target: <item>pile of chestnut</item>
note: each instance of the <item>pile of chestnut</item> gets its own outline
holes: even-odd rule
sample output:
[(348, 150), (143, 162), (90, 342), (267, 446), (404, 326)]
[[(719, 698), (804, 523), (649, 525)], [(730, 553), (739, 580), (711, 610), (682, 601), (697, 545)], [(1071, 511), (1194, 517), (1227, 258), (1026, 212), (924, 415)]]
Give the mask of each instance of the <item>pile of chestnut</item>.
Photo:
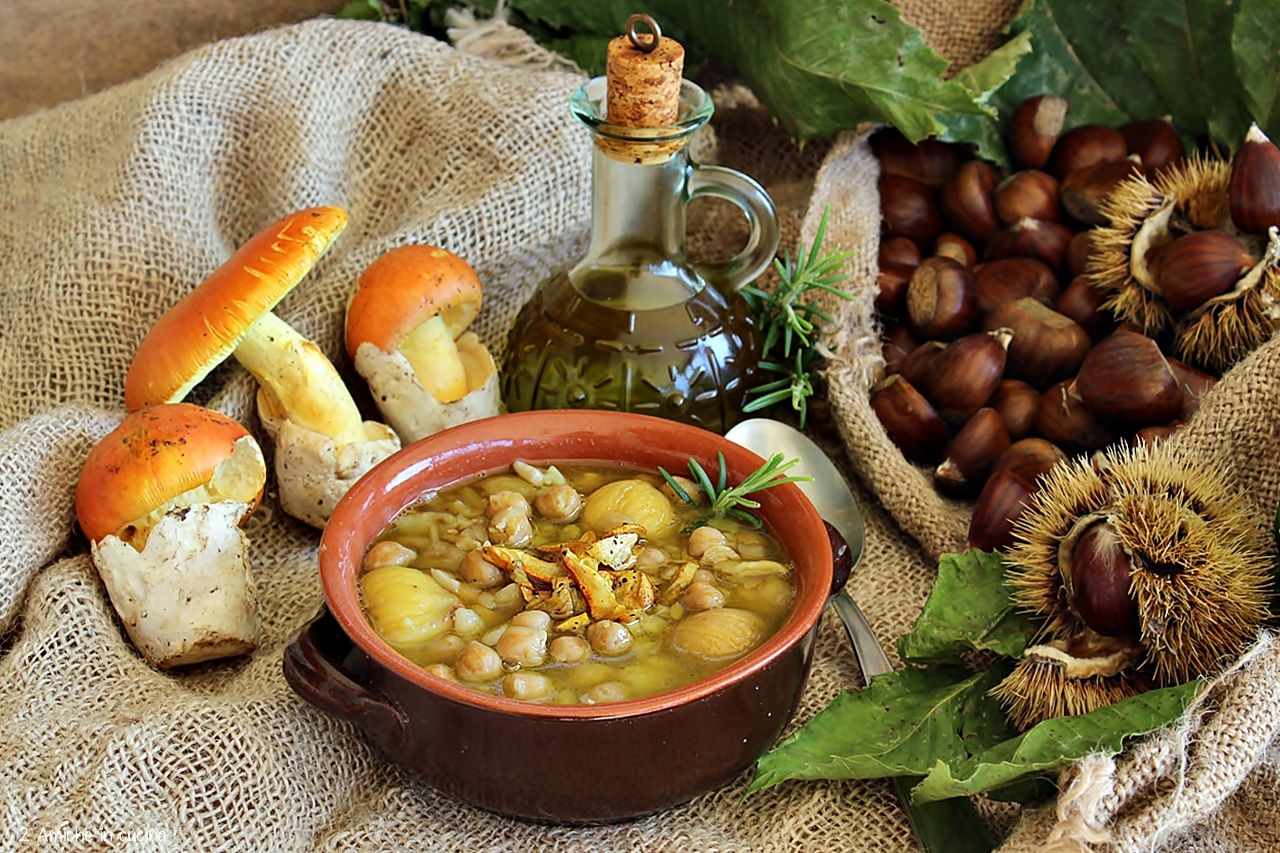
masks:
[(957, 146), (930, 139), (913, 145), (892, 127), (879, 131), (870, 142), (883, 170), (879, 187), (883, 222), (876, 307), (882, 324), (885, 377), (871, 388), (870, 403), (891, 438), (909, 460), (934, 467), (936, 488), (951, 496), (977, 496), (969, 545), (987, 550), (1010, 544), (1012, 525), (1045, 472), (1069, 456), (1089, 454), (1117, 441), (1157, 441), (1189, 417), (1214, 378), (1166, 356), (1158, 343), (1128, 324), (1118, 325), (1101, 306), (1105, 296), (1084, 276), (1094, 226), (1105, 223), (1098, 204), (1118, 183), (1140, 169), (1151, 175), (1184, 158), (1182, 141), (1167, 121), (1138, 121), (1119, 128), (1090, 124), (1063, 131), (1069, 104), (1061, 96), (1043, 95), (1024, 101), (1013, 115), (1008, 146), (1017, 167), (1008, 174)]

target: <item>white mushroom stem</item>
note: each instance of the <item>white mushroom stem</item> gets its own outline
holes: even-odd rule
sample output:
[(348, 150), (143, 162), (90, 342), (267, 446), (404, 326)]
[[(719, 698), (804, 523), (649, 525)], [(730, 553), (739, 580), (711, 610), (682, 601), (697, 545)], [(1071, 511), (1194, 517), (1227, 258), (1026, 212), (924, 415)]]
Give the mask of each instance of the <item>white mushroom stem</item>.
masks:
[(366, 440), (366, 432), (361, 415), (337, 370), (315, 343), (307, 339), (273, 313), (269, 311), (251, 325), (232, 354), (258, 381), (266, 399), (283, 419), (332, 438), (338, 447)]

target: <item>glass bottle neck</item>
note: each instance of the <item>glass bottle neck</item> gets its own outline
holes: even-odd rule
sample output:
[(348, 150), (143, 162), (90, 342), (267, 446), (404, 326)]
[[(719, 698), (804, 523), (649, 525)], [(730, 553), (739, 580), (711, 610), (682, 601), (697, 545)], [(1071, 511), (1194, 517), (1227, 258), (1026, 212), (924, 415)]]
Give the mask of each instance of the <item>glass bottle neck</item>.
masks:
[(699, 275), (685, 261), (685, 194), (690, 160), (683, 149), (662, 163), (638, 164), (615, 159), (597, 148), (593, 148), (592, 221), (590, 241), (585, 257), (569, 272), (570, 280), (584, 297), (631, 310), (653, 309), (673, 305), (693, 297), (706, 285)]

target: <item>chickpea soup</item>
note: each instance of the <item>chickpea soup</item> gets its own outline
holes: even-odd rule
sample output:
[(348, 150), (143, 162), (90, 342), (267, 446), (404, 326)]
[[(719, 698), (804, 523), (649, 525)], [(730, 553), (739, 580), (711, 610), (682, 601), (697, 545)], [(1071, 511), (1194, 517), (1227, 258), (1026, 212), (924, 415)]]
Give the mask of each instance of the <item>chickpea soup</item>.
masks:
[(397, 518), (366, 552), (360, 582), (361, 603), (375, 631), (397, 651), (432, 673), (494, 694), (528, 701), (589, 704), (639, 698), (692, 683), (742, 657), (779, 629), (794, 598), (791, 560), (773, 536), (733, 519), (706, 519), (706, 502), (692, 482), (679, 482), (700, 505), (688, 505), (657, 473), (612, 465), (572, 464), (542, 468), (517, 462), (510, 471), (493, 474), (429, 495)]

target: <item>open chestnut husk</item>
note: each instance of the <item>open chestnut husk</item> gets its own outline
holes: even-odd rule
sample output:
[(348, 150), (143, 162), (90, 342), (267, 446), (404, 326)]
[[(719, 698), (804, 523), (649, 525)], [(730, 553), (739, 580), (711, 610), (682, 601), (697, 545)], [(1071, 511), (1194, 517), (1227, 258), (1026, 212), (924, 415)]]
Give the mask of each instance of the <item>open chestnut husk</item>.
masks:
[(1236, 227), (1245, 232), (1261, 235), (1267, 233), (1270, 228), (1280, 226), (1280, 150), (1253, 122), (1232, 164), (1228, 193), (1230, 216)]
[(1079, 324), (1031, 297), (1024, 297), (997, 304), (983, 319), (983, 329), (1009, 328), (1013, 333), (1008, 349), (1007, 376), (1023, 380), (1041, 390), (1056, 381), (1075, 375), (1092, 346), (1092, 338)]
[(1015, 109), (1011, 117), (1008, 138), (1010, 152), (1015, 160), (1025, 168), (1040, 169), (1044, 168), (1056, 143), (1062, 134), (1066, 118), (1070, 110), (1070, 103), (1066, 98), (1055, 94), (1044, 94), (1024, 99)]
[(992, 193), (1001, 178), (994, 166), (980, 159), (973, 159), (964, 162), (958, 167), (954, 176), (944, 184), (940, 194), (940, 207), (950, 225), (967, 238), (974, 241), (986, 241), (999, 229), (1001, 224), (996, 215), (992, 201)]
[(1133, 430), (1166, 423), (1176, 418), (1182, 406), (1182, 389), (1166, 358), (1155, 341), (1143, 335), (1130, 333), (1116, 333), (1101, 341), (1087, 353), (1074, 382), (1074, 389), (1090, 412), (1124, 429)]
[(870, 404), (891, 440), (909, 461), (932, 464), (936, 463), (951, 437), (950, 430), (931, 404), (900, 375), (894, 374), (884, 378), (870, 389)]
[(1144, 650), (1140, 664), (1162, 687), (1212, 673), (1251, 642), (1267, 617), (1272, 569), (1265, 542), (1266, 523), (1228, 480), (1193, 454), (1178, 453), (1166, 441), (1149, 447), (1112, 446), (1097, 463), (1083, 460), (1053, 468), (1022, 519), (1017, 542), (1005, 552), (1017, 604), (1045, 619), (1045, 631), (1052, 636), (1072, 636), (1086, 629), (1138, 642)]
[(957, 429), (986, 404), (1000, 382), (1006, 366), (1007, 350), (1011, 336), (1007, 329), (996, 329), (991, 331), (971, 334), (949, 343), (931, 362), (928, 398), (944, 421)]
[(941, 492), (955, 496), (974, 494), (979, 490), (993, 464), (1012, 443), (998, 411), (984, 407), (975, 412), (951, 440), (944, 452), (944, 458), (934, 471), (935, 482)]
[(923, 260), (913, 271), (907, 286), (906, 297), (906, 310), (908, 321), (919, 338), (950, 341), (970, 332), (977, 327), (980, 315), (972, 272), (965, 266), (949, 258), (931, 257)]

